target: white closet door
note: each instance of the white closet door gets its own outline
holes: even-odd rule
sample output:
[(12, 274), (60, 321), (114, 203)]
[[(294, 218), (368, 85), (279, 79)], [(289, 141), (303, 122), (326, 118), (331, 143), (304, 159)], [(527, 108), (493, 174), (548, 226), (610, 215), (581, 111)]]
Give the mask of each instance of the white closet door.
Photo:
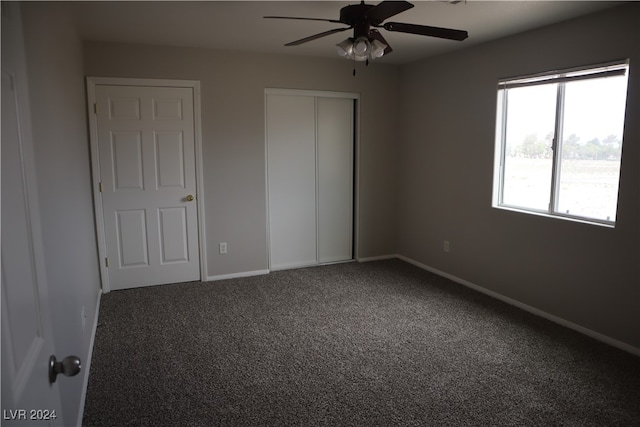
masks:
[(317, 264), (316, 239), (316, 165), (315, 132), (315, 98), (311, 96), (297, 96), (268, 94), (266, 98), (266, 123), (269, 208), (270, 256), (270, 269), (278, 269), (312, 265)]
[(353, 127), (354, 103), (352, 99), (342, 98), (326, 98), (318, 97), (317, 102), (317, 151), (318, 185), (317, 211), (318, 217), (318, 259), (319, 263), (343, 261), (352, 259), (353, 189), (353, 150), (354, 131)]

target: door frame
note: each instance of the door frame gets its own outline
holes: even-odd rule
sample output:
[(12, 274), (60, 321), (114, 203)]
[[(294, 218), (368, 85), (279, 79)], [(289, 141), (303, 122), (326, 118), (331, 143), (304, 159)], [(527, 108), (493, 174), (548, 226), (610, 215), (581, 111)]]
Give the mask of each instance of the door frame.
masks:
[(108, 271), (105, 261), (107, 254), (102, 201), (100, 186), (100, 163), (98, 145), (97, 117), (95, 113), (96, 97), (96, 86), (101, 85), (128, 86), (165, 87), (191, 88), (193, 92), (194, 111), (195, 165), (196, 180), (198, 241), (200, 265), (200, 281), (207, 277), (206, 256), (204, 185), (202, 155), (201, 118), (201, 106), (200, 81), (192, 80), (149, 79), (104, 77), (90, 77), (86, 77), (87, 97), (87, 109), (89, 122), (93, 196), (101, 280), (103, 293), (107, 293), (111, 290)]
[(269, 95), (310, 96), (314, 97), (339, 98), (350, 99), (354, 101), (354, 118), (353, 129), (354, 133), (353, 160), (353, 200), (352, 213), (353, 217), (352, 234), (353, 241), (352, 246), (353, 256), (352, 260), (346, 261), (339, 261), (336, 263), (349, 262), (359, 259), (359, 207), (360, 203), (359, 194), (360, 162), (360, 93), (332, 91), (297, 89), (277, 88), (264, 88), (264, 135), (265, 173), (266, 219), (267, 264), (270, 272), (271, 268), (270, 219), (269, 214), (269, 167), (268, 160), (267, 97)]

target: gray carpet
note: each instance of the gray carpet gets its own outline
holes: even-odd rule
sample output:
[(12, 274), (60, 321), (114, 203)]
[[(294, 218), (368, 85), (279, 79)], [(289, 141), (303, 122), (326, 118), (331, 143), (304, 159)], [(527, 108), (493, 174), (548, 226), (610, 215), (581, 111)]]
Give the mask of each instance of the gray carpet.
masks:
[(206, 283), (187, 283), (113, 292), (103, 295), (83, 422), (84, 426), (325, 426), (510, 425), (625, 426), (640, 425), (640, 359), (397, 260), (361, 264), (353, 263), (277, 272), (263, 276)]

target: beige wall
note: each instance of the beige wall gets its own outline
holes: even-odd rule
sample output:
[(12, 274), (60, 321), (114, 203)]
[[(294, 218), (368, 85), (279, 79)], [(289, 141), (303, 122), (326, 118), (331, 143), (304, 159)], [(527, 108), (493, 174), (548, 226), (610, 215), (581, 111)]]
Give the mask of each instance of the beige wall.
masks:
[[(636, 347), (640, 349), (640, 131), (640, 4), (633, 4), (413, 64), (404, 68), (402, 76), (402, 142), (399, 154), (399, 182), (398, 251), (402, 255), (579, 325)], [(491, 207), (496, 103), (496, 84), (499, 78), (605, 62), (628, 57), (631, 62), (617, 222), (615, 229), (495, 209)], [(451, 241), (451, 253), (443, 253), (443, 240)]]
[[(399, 68), (374, 63), (366, 69), (360, 65), (357, 77), (352, 76), (352, 63), (339, 59), (331, 60), (241, 53), (191, 48), (181, 48), (87, 42), (84, 46), (86, 76), (188, 79), (201, 81), (202, 128), (205, 199), (206, 205), (207, 275), (214, 276), (267, 269), (264, 95), (264, 88), (282, 88), (356, 92), (361, 94), (359, 244), (361, 258), (382, 255), (395, 252), (396, 196), (396, 137), (399, 97)], [(218, 255), (218, 242), (228, 242), (228, 255)]]

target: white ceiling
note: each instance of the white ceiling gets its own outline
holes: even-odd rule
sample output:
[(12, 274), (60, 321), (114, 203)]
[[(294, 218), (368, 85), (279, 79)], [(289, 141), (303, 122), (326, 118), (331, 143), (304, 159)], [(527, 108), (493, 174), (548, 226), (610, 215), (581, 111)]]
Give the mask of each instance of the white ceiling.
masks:
[[(148, 1), (72, 2), (68, 4), (77, 20), (81, 36), (87, 40), (198, 47), (337, 58), (335, 44), (352, 35), (350, 31), (329, 36), (298, 46), (284, 47), (285, 43), (341, 26), (327, 22), (263, 19), (264, 15), (274, 15), (338, 19), (340, 7), (359, 1), (337, 1)], [(493, 1), (463, 0), (457, 3), (442, 1), (413, 1), (416, 7), (386, 20), (391, 21), (452, 28), (469, 31), (469, 39), (460, 42), (380, 30), (395, 52), (376, 61), (392, 64), (404, 64), (429, 56), (472, 45), (565, 20), (619, 4), (619, 2), (602, 1)]]

